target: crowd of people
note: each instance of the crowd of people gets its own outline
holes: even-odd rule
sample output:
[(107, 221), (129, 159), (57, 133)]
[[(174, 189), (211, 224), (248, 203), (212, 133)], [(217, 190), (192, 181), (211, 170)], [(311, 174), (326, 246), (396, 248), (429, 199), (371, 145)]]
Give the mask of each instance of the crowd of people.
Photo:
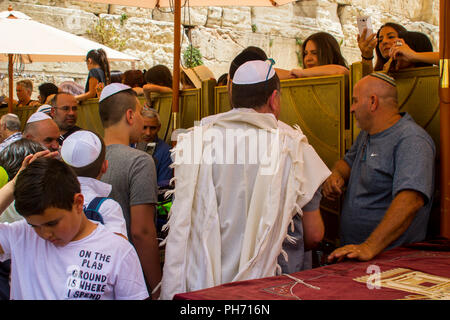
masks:
[[(341, 246), (327, 256), (330, 263), (348, 258), (366, 261), (391, 248), (425, 239), (430, 209), (433, 201), (435, 148), (432, 138), (408, 114), (399, 111), (396, 83), (390, 71), (437, 63), (437, 56), (424, 35), (390, 23), (382, 26), (377, 33), (366, 37), (366, 30), (357, 39), (367, 74), (354, 86), (351, 109), (361, 131), (350, 151), (332, 168), (327, 167), (298, 127), (294, 128), (279, 120), (281, 105), (280, 80), (287, 79), (348, 73), (348, 66), (334, 37), (324, 32), (313, 34), (303, 42), (303, 68), (278, 69), (264, 51), (256, 47), (247, 47), (231, 61), (229, 72), (219, 78), (218, 85), (226, 85), (233, 110), (203, 118), (201, 124), (180, 134), (173, 149), (157, 135), (162, 125), (158, 112), (152, 108), (151, 92), (172, 92), (172, 73), (166, 66), (158, 65), (146, 70), (111, 71), (103, 49), (89, 51), (85, 59), (89, 73), (83, 93), (74, 83), (62, 86), (46, 83), (39, 86), (39, 101), (31, 101), (32, 83), (26, 80), (17, 83), (17, 106), (42, 105), (28, 119), (22, 132), (18, 115), (8, 113), (0, 118), (0, 211), (0, 299), (171, 299), (178, 293), (206, 288), (229, 282), (297, 272), (312, 268), (312, 252), (324, 238), (325, 228), (320, 211), (322, 197), (332, 200), (344, 196), (340, 227)], [(78, 105), (83, 101), (95, 97), (99, 100), (99, 113), (105, 136), (77, 126)], [(158, 195), (165, 187), (173, 199), (164, 239), (159, 239), (156, 222)], [(198, 81), (214, 78), (209, 71), (182, 69), (183, 90), (198, 86)], [(160, 256), (160, 245), (165, 247), (164, 262)], [(145, 96), (145, 105), (140, 104), (138, 95)], [(211, 136), (226, 138), (222, 141), (212, 140)], [(227, 141), (230, 132), (239, 133)], [(194, 79), (192, 74), (205, 76)]]

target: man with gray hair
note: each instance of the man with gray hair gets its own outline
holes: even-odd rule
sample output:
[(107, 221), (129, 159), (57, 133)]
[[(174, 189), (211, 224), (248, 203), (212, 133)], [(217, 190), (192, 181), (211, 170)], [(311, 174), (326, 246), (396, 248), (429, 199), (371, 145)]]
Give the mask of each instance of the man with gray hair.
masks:
[(22, 133), (20, 132), (21, 122), (19, 118), (16, 114), (9, 113), (4, 115), (0, 118), (0, 139), (3, 141), (0, 145), (0, 152), (6, 147), (13, 142), (18, 140), (22, 138)]
[(158, 133), (161, 128), (161, 123), (159, 113), (154, 109), (144, 108), (142, 113), (144, 120), (144, 132), (140, 142), (137, 144), (136, 148), (144, 151), (150, 154), (153, 158), (155, 163), (157, 174), (157, 183), (159, 187), (167, 186), (173, 176), (173, 172), (170, 166), (172, 162), (170, 151), (170, 146), (163, 140), (158, 137)]
[(46, 114), (42, 112), (36, 112), (31, 115), (26, 124), (23, 133), (23, 137), (37, 142), (44, 146), (52, 152), (55, 151), (59, 151), (59, 146), (58, 139), (60, 134), (60, 130), (55, 122), (51, 117)]

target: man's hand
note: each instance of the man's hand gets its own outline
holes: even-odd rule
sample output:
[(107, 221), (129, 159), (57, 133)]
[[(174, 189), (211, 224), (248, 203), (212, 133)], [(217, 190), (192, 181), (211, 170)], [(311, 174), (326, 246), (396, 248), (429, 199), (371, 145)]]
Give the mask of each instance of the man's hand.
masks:
[(375, 257), (377, 253), (365, 242), (359, 245), (347, 245), (339, 248), (333, 251), (328, 257), (328, 261), (331, 262), (337, 258), (337, 262), (341, 262), (344, 258), (355, 259), (362, 261), (368, 261)]
[(345, 180), (342, 177), (338, 172), (332, 172), (332, 173), (323, 184), (322, 192), (325, 198), (326, 198), (333, 201), (340, 197), (343, 192), (343, 188), (345, 184)]

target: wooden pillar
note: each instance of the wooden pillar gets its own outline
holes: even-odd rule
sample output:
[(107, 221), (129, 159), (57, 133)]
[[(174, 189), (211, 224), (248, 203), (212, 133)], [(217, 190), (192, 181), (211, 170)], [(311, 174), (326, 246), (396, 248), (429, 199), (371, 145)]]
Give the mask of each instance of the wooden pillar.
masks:
[(180, 73), (180, 69), (181, 37), (180, 33), (181, 29), (181, 0), (175, 0), (174, 11), (174, 46), (173, 69), (173, 85), (172, 83), (173, 90), (172, 109), (173, 115), (172, 124), (174, 130), (178, 128), (178, 124), (179, 100), (179, 91)]
[(441, 157), (441, 229), (441, 235), (446, 238), (450, 239), (450, 87), (449, 83), (450, 55), (450, 0), (440, 0), (440, 18), (439, 22), (440, 30), (440, 43), (439, 47), (440, 67), (440, 80), (439, 85), (440, 107), (440, 135)]
[(13, 100), (14, 96), (13, 91), (13, 54), (8, 54), (8, 67), (9, 87), (9, 91), (8, 112), (11, 113), (12, 113), (13, 107)]

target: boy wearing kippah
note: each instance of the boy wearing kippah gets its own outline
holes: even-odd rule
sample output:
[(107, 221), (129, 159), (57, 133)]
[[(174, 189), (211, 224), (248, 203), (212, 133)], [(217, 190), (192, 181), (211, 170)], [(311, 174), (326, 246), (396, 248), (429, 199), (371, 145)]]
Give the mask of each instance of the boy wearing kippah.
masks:
[(106, 171), (108, 167), (108, 162), (105, 158), (105, 145), (102, 138), (93, 132), (84, 130), (81, 130), (73, 133), (65, 139), (63, 146), (61, 148), (61, 157), (74, 171), (78, 175), (78, 180), (81, 186), (81, 192), (84, 197), (84, 207), (89, 209), (89, 204), (94, 201), (98, 201), (97, 209), (106, 228), (115, 233), (128, 238), (125, 221), (122, 209), (119, 203), (108, 197), (111, 192), (112, 186), (99, 180)]
[(56, 159), (42, 158), (34, 161), (15, 178), (0, 190), (0, 208), (5, 207), (11, 202), (14, 194), (16, 209), (25, 219), (9, 224), (0, 224), (0, 260), (11, 259), (12, 263), (11, 282), (11, 299), (22, 299), (31, 300), (84, 299), (88, 300), (115, 299), (137, 300), (149, 298), (139, 260), (135, 250), (128, 241), (110, 232), (101, 224), (88, 220), (83, 211), (83, 196), (80, 192), (80, 186), (73, 170), (65, 163)]

